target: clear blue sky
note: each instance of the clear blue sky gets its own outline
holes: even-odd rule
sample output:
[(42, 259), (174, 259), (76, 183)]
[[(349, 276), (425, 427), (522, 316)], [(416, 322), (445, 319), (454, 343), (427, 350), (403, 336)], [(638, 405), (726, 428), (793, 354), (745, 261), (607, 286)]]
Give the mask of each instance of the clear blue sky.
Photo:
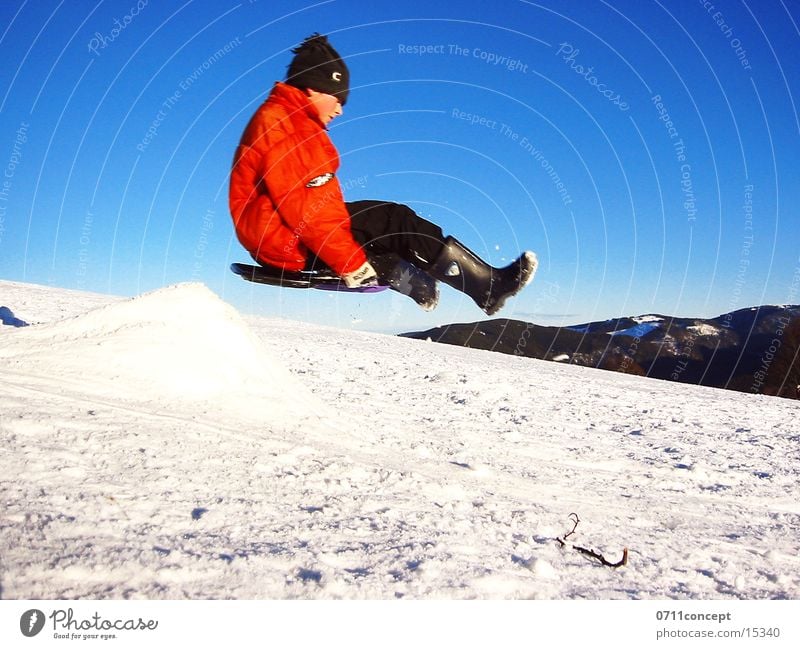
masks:
[(342, 157), (340, 179), (350, 200), (377, 198), (406, 202), (500, 266), (527, 248), (538, 252), (541, 267), (534, 283), (500, 315), (556, 325), (646, 313), (709, 316), (756, 304), (800, 302), (800, 156), (800, 8), (796, 1), (603, 0), (425, 3), (338, 1), (317, 2), (193, 0), (181, 2), (6, 0), (0, 8), (0, 42), (4, 64), (0, 73), (0, 278), (130, 296), (180, 281), (201, 281), (243, 311), (373, 330), (397, 331), (481, 319), (482, 313), (467, 299), (445, 286), (439, 309), (429, 314), (397, 295), (356, 296), (248, 285), (228, 272), (230, 262), (249, 260), (235, 239), (226, 201), (231, 156), (249, 117), (284, 73), (294, 46), (315, 30), (327, 34), (351, 67), (352, 91), (344, 115), (332, 124), (330, 134)]

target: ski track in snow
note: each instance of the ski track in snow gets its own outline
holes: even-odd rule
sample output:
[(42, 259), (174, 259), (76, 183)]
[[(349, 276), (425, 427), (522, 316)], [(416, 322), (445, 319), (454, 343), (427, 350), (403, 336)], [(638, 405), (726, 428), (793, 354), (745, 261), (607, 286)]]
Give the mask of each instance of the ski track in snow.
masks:
[[(0, 304), (27, 323), (61, 323), (0, 330), (0, 594), (4, 598), (615, 598), (800, 598), (800, 433), (795, 402), (691, 386), (418, 341), (274, 319), (238, 318), (218, 305), (217, 297), (192, 285), (159, 291), (136, 302), (0, 281)], [(224, 385), (205, 398), (159, 397), (130, 370), (156, 334), (174, 348), (173, 367), (194, 353), (192, 372), (214, 375), (220, 363), (213, 317), (244, 341), (235, 366), (249, 372), (248, 353), (262, 363), (265, 391), (243, 398)], [(200, 314), (209, 313), (208, 329), (192, 334), (164, 305), (180, 297)], [(616, 562), (629, 547), (629, 565), (611, 570), (570, 549), (571, 544), (591, 548)], [(60, 352), (50, 369), (41, 358), (67, 338), (75, 353)], [(102, 340), (76, 336), (89, 322), (101, 322)], [(121, 308), (133, 317), (141, 307), (142, 327), (120, 326)], [(563, 549), (556, 540), (571, 529), (570, 512), (582, 520)], [(154, 360), (153, 375), (178, 372)], [(85, 316), (68, 319), (107, 304), (119, 306)], [(97, 347), (113, 350), (106, 366)]]

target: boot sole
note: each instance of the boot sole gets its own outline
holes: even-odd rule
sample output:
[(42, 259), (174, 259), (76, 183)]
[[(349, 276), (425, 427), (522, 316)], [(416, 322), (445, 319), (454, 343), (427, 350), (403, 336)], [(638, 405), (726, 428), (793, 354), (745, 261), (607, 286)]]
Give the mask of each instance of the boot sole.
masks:
[(526, 251), (522, 255), (528, 262), (527, 266), (528, 270), (520, 279), (519, 285), (512, 291), (502, 296), (492, 305), (484, 309), (488, 316), (494, 315), (504, 307), (506, 300), (516, 295), (532, 282), (538, 267), (538, 259), (534, 252)]

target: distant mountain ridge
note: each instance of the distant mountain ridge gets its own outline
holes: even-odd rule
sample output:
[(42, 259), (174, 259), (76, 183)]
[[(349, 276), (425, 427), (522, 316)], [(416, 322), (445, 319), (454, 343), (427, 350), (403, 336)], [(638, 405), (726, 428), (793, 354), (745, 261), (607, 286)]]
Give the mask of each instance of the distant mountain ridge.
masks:
[(505, 353), (726, 389), (800, 399), (800, 305), (770, 305), (742, 309), (710, 319), (672, 317), (658, 314), (649, 314), (564, 327), (550, 327), (512, 319), (498, 319), (439, 327), (425, 331), (404, 333), (400, 336)]

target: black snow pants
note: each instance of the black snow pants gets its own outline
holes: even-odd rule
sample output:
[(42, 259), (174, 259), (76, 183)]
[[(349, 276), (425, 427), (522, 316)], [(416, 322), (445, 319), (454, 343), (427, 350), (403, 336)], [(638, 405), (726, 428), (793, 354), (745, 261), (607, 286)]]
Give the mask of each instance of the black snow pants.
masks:
[(351, 231), (354, 238), (362, 247), (371, 260), (377, 256), (394, 253), (413, 265), (423, 270), (427, 270), (440, 254), (444, 244), (444, 236), (440, 227), (421, 217), (406, 205), (386, 201), (365, 200), (345, 203), (351, 218)]
[[(440, 227), (416, 214), (412, 209), (405, 205), (386, 201), (364, 200), (345, 203), (351, 219), (351, 232), (354, 239), (364, 250), (369, 260), (374, 264), (383, 256), (383, 262), (376, 267), (380, 276), (386, 269), (387, 262), (391, 264), (391, 256), (396, 255), (423, 271), (428, 270), (442, 251), (444, 244), (444, 236)], [(306, 270), (318, 270), (327, 268), (323, 262), (311, 254), (306, 264)]]

